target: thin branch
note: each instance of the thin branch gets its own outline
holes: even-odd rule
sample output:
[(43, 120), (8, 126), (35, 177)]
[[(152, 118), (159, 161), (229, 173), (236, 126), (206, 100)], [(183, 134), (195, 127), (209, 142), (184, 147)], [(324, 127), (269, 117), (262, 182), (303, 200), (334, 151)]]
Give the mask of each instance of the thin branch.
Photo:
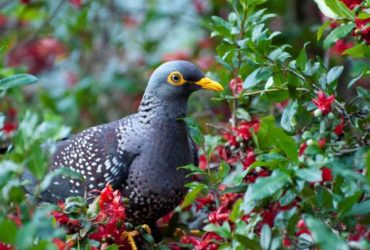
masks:
[(48, 26), (53, 18), (55, 17), (62, 7), (66, 1), (67, 0), (61, 0), (57, 6), (48, 18), (31, 34), (25, 39), (21, 42), (17, 44), (13, 47), (10, 49), (8, 53), (10, 53), (21, 46), (26, 44), (36, 39), (44, 28)]

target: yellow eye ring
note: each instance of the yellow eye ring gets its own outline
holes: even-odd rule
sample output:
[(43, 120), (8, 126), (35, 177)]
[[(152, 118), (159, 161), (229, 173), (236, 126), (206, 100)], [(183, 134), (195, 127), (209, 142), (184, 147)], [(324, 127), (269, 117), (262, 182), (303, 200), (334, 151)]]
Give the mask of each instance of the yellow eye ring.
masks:
[(167, 78), (167, 82), (168, 82), (173, 85), (175, 86), (179, 86), (185, 84), (186, 81), (184, 79), (181, 73), (177, 71), (174, 71), (169, 74)]

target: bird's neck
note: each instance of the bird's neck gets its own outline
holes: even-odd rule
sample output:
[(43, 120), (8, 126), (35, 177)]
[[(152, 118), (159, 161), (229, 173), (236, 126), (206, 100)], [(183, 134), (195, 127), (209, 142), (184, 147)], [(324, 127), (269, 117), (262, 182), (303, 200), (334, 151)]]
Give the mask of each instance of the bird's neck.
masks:
[(163, 120), (175, 121), (186, 116), (187, 112), (187, 107), (188, 97), (179, 97), (175, 99), (167, 100), (161, 100), (153, 95), (146, 93), (143, 98), (139, 107), (139, 117), (141, 117), (147, 121), (155, 121), (156, 118)]

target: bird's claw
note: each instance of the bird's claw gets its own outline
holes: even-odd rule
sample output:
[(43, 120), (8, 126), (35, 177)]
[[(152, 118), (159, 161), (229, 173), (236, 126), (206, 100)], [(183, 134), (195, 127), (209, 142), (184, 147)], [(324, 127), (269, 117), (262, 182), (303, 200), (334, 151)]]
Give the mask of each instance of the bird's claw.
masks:
[(131, 247), (132, 250), (138, 250), (138, 248), (134, 238), (137, 236), (142, 234), (143, 233), (142, 230), (144, 230), (147, 234), (151, 234), (151, 230), (149, 226), (147, 224), (143, 224), (143, 225), (136, 227), (137, 228), (131, 231), (126, 231), (123, 233), (123, 237), (126, 238), (127, 238), (128, 242)]

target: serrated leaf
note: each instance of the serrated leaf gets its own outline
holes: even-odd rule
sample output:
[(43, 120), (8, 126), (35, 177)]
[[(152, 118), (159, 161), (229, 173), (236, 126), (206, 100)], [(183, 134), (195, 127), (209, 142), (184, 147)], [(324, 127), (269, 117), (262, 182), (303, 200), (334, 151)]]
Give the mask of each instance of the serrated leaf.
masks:
[(296, 120), (295, 115), (297, 114), (298, 108), (298, 101), (296, 100), (287, 105), (284, 110), (282, 116), (280, 124), (284, 130), (290, 133), (292, 133), (295, 131), (295, 127), (297, 123)]
[(326, 79), (328, 84), (332, 83), (333, 82), (339, 78), (343, 71), (344, 67), (342, 66), (338, 66), (331, 68), (327, 74), (327, 75)]
[(305, 217), (305, 221), (307, 225), (310, 230), (315, 243), (322, 249), (328, 249), (345, 250), (349, 250), (349, 248), (347, 244), (340, 238), (335, 234), (333, 232), (329, 227), (319, 220), (314, 218), (314, 217), (307, 215)]
[(355, 25), (354, 23), (348, 23), (340, 26), (331, 31), (324, 41), (323, 44), (324, 49), (328, 49), (332, 45), (338, 40), (344, 37), (350, 32), (351, 32)]
[(35, 76), (28, 74), (18, 74), (2, 79), (0, 79), (0, 91), (15, 87), (31, 84), (32, 84), (38, 81), (38, 80)]

